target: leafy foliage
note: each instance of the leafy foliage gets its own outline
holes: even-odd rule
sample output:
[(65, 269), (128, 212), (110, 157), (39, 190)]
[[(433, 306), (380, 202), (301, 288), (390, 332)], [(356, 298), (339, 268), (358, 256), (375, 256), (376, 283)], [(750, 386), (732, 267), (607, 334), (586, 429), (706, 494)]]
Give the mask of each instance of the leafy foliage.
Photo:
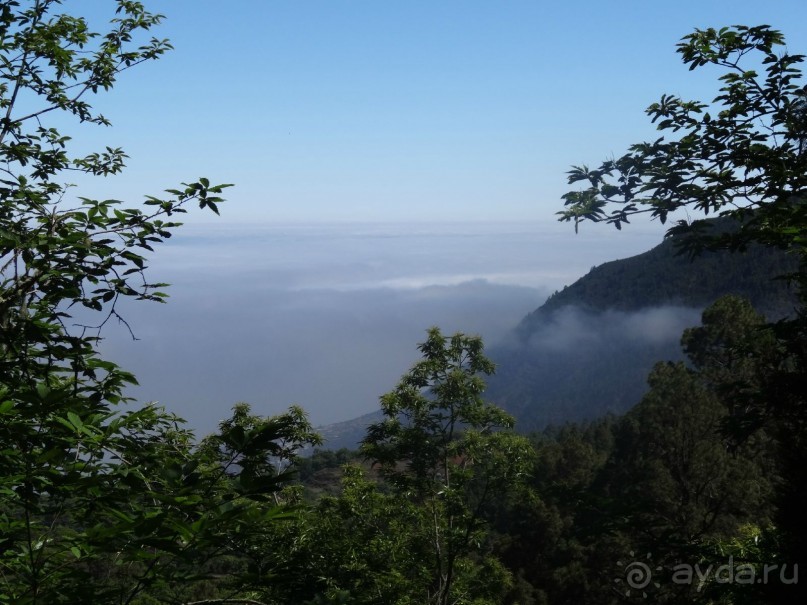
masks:
[[(152, 405), (126, 411), (121, 405), (134, 376), (100, 357), (96, 347), (109, 320), (122, 320), (119, 303), (125, 299), (163, 301), (165, 294), (146, 278), (147, 255), (180, 225), (174, 219), (193, 203), (217, 213), (224, 187), (202, 178), (131, 208), (116, 200), (75, 199), (62, 180), (74, 170), (102, 177), (122, 171), (126, 153), (113, 147), (83, 156), (70, 155), (70, 141), (47, 121), (60, 114), (91, 124), (109, 124), (88, 102), (94, 94), (110, 89), (123, 71), (160, 56), (171, 47), (165, 40), (140, 40), (161, 21), (138, 2), (119, 0), (109, 32), (92, 32), (84, 18), (60, 13), (57, 0), (0, 3), (0, 277), (0, 603), (446, 603), (466, 604), (559, 602), (616, 603), (624, 595), (614, 588), (614, 563), (629, 549), (651, 549), (665, 566), (679, 557), (741, 556), (757, 566), (801, 552), (798, 526), (805, 489), (804, 318), (768, 326), (743, 300), (724, 298), (705, 312), (702, 326), (687, 331), (682, 342), (691, 364), (659, 364), (650, 377), (650, 392), (625, 418), (558, 430), (529, 441), (510, 432), (514, 419), (481, 398), (493, 366), (477, 337), (429, 331), (420, 360), (381, 401), (385, 419), (369, 428), (361, 450), (371, 468), (345, 467), (341, 489), (306, 505), (300, 486), (288, 484), (304, 447), (322, 444), (301, 407), (270, 419), (254, 415), (247, 404), (237, 404), (216, 433), (198, 442), (181, 420)], [(597, 171), (573, 170), (572, 180), (588, 179), (592, 188), (567, 196), (566, 220), (606, 220), (619, 226), (635, 213), (650, 212), (661, 219), (686, 206), (727, 215), (741, 226), (692, 241), (698, 246), (742, 248), (753, 242), (803, 250), (804, 91), (795, 84), (801, 57), (772, 54), (782, 37), (767, 27), (696, 31), (679, 48), (692, 68), (712, 63), (728, 68), (716, 118), (703, 105), (666, 97), (650, 110), (662, 130), (684, 131), (679, 139), (640, 146)], [(702, 597), (711, 602), (786, 602), (782, 586), (745, 591), (712, 583)], [(658, 591), (657, 602), (688, 602), (701, 596), (698, 588)], [(760, 51), (767, 78), (739, 67), (741, 59)], [(351, 457), (346, 452), (321, 459), (340, 465)], [(613, 202), (623, 206), (609, 216), (604, 209)], [(704, 233), (698, 224), (675, 230)]]
[(620, 158), (604, 161), (599, 168), (575, 167), (569, 172), (569, 183), (587, 182), (588, 188), (565, 194), (566, 209), (559, 213), (562, 220), (578, 223), (585, 220), (609, 222), (619, 228), (633, 216), (646, 212), (665, 223), (668, 216), (682, 209), (730, 217), (742, 225), (738, 231), (710, 235), (708, 223), (679, 221), (670, 233), (688, 233), (691, 237), (686, 240), (693, 250), (720, 247), (742, 249), (751, 241), (784, 248), (805, 249), (804, 228), (807, 218), (803, 199), (807, 176), (807, 89), (800, 83), (803, 55), (776, 52), (784, 43), (783, 34), (766, 26), (698, 30), (683, 38), (677, 49), (691, 70), (711, 64), (722, 69), (720, 92), (710, 104), (665, 95), (646, 110), (653, 123), (671, 137), (634, 145)]
[(762, 352), (771, 341), (770, 329), (745, 301), (726, 296), (703, 312), (703, 325), (686, 330), (682, 342), (691, 363), (659, 363), (649, 376), (650, 389), (636, 406), (620, 418), (607, 417), (588, 424), (568, 425), (534, 437), (535, 463), (531, 481), (532, 495), (509, 503), (497, 527), (502, 561), (522, 580), (521, 593), (538, 602), (620, 603), (625, 601), (627, 564), (637, 560), (650, 565), (654, 583), (645, 587), (656, 602), (761, 602), (782, 586), (753, 587), (747, 590), (710, 581), (707, 592), (700, 583), (675, 583), (671, 575), (678, 564), (701, 565), (703, 570), (725, 563), (730, 553), (749, 546), (748, 527), (756, 527), (755, 537), (767, 545), (735, 562), (758, 567), (786, 560), (776, 546), (781, 547), (781, 532), (774, 528), (780, 471), (777, 440), (762, 430), (737, 445), (721, 432), (736, 412), (722, 385), (748, 379), (760, 369), (739, 353), (740, 347), (752, 342)]
[[(719, 249), (742, 250), (753, 244), (783, 249), (795, 254), (801, 265), (789, 277), (799, 284), (802, 304), (807, 293), (807, 214), (804, 197), (807, 174), (807, 87), (801, 84), (803, 56), (776, 52), (784, 43), (783, 35), (767, 26), (698, 30), (683, 39), (678, 50), (690, 70), (709, 65), (722, 69), (720, 93), (709, 104), (665, 96), (647, 109), (653, 121), (671, 137), (632, 146), (623, 157), (605, 162), (596, 170), (575, 166), (568, 177), (571, 183), (588, 181), (588, 188), (565, 194), (566, 209), (559, 213), (562, 220), (580, 222), (586, 220), (612, 222), (618, 229), (633, 216), (644, 212), (663, 221), (678, 210), (720, 215), (732, 221), (735, 228), (720, 232), (703, 220), (680, 221), (667, 233), (687, 236), (681, 240), (690, 253)], [(777, 559), (795, 566), (804, 559), (805, 528), (801, 506), (807, 492), (805, 447), (807, 431), (807, 316), (802, 305), (794, 317), (771, 326), (761, 343), (733, 341), (710, 352), (731, 363), (730, 376), (715, 370), (710, 374), (732, 414), (723, 425), (733, 447), (740, 447), (764, 433), (775, 442), (777, 485), (775, 518), (782, 548)], [(805, 588), (781, 583), (765, 594), (771, 603), (804, 599)]]
[[(123, 386), (135, 379), (108, 362), (99, 360), (94, 350), (101, 328), (112, 318), (121, 319), (116, 304), (123, 298), (163, 301), (162, 284), (147, 282), (145, 253), (172, 235), (175, 215), (183, 213), (190, 202), (217, 212), (223, 185), (211, 185), (206, 178), (169, 191), (167, 199), (148, 196), (142, 208), (124, 208), (119, 200), (78, 199), (75, 206), (68, 205), (70, 187), (59, 182), (74, 171), (102, 176), (116, 175), (124, 168), (125, 152), (112, 148), (85, 156), (70, 156), (69, 139), (44, 122), (59, 113), (72, 114), (82, 122), (109, 125), (108, 119), (94, 112), (87, 98), (113, 86), (119, 73), (140, 63), (160, 57), (171, 45), (156, 38), (136, 47), (136, 36), (159, 24), (161, 17), (147, 13), (139, 2), (120, 2), (110, 31), (105, 34), (90, 31), (84, 18), (52, 13), (60, 4), (45, 0), (22, 9), (16, 2), (4, 2), (0, 14), (2, 64), (0, 70), (0, 106), (5, 114), (0, 122), (0, 159), (3, 165), (0, 196), (0, 325), (2, 332), (0, 378), (5, 383), (34, 390), (43, 377), (63, 377), (72, 381), (77, 395), (115, 402)], [(71, 310), (83, 308), (100, 313), (95, 325), (71, 325)]]
[(292, 461), (302, 443), (319, 442), (300, 409), (270, 421), (249, 416), (248, 409), (237, 408), (233, 418), (201, 449), (181, 420), (152, 405), (123, 412), (124, 388), (136, 381), (133, 375), (100, 357), (96, 348), (103, 328), (112, 318), (125, 323), (118, 310), (121, 299), (163, 301), (166, 295), (146, 277), (147, 256), (181, 224), (174, 220), (192, 204), (217, 212), (225, 185), (212, 185), (205, 177), (166, 192), (164, 197), (147, 196), (142, 206), (128, 207), (121, 201), (74, 198), (64, 180), (76, 172), (109, 177), (123, 170), (126, 153), (114, 147), (79, 157), (71, 153), (71, 140), (52, 125), (71, 116), (80, 124), (110, 125), (89, 103), (94, 94), (111, 89), (123, 71), (157, 58), (171, 48), (166, 41), (146, 36), (162, 20), (138, 2), (120, 0), (107, 32), (92, 32), (85, 18), (62, 13), (59, 1), (0, 2), (0, 290), (0, 603), (124, 603), (180, 600), (197, 593), (214, 577), (211, 566), (238, 559), (225, 581), (213, 582), (236, 596), (255, 580), (243, 563), (243, 548), (288, 512), (271, 500), (287, 477), (282, 473), (264, 474), (264, 459)]
[(362, 446), (363, 453), (380, 467), (381, 474), (392, 486), (397, 494), (425, 508), (428, 534), (426, 559), (433, 561), (428, 603), (466, 602), (456, 594), (461, 569), (468, 564), (467, 558), (483, 540), (484, 510), (497, 498), (518, 487), (528, 467), (531, 451), (525, 439), (499, 430), (511, 428), (513, 421), (506, 413), (481, 399), (485, 384), (479, 375), (493, 373), (493, 364), (484, 356), (481, 339), (460, 334), (445, 338), (437, 328), (431, 328), (426, 341), (418, 347), (424, 356), (402, 379), (396, 389), (380, 398), (386, 419), (370, 427)]

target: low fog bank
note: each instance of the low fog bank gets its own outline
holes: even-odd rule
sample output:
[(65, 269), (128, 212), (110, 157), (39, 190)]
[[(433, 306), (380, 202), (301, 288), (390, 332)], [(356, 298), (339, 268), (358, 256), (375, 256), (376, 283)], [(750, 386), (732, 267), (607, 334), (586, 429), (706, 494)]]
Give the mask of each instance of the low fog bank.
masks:
[(700, 323), (701, 309), (676, 306), (662, 306), (630, 312), (610, 310), (599, 312), (584, 311), (575, 307), (567, 307), (554, 312), (530, 335), (526, 345), (528, 349), (564, 353), (580, 353), (585, 349), (612, 346), (616, 343), (645, 344), (649, 345), (679, 341), (684, 329)]
[(170, 305), (133, 306), (125, 313), (140, 341), (133, 342), (121, 337), (106, 340), (104, 348), (111, 358), (134, 371), (142, 386), (131, 392), (139, 401), (158, 400), (199, 428), (209, 432), (236, 401), (248, 401), (259, 414), (276, 414), (295, 402), (308, 410), (314, 423), (330, 423), (355, 417), (373, 410), (380, 395), (392, 389), (400, 377), (418, 357), (417, 344), (425, 339), (425, 330), (436, 324), (446, 333), (461, 331), (482, 335), (488, 343), (496, 343), (524, 314), (545, 300), (547, 293), (532, 288), (498, 285), (481, 280), (450, 286), (433, 286), (413, 289), (333, 290), (296, 291), (223, 287), (213, 295), (190, 290), (175, 291)]
[(317, 425), (342, 421), (376, 410), (379, 396), (393, 388), (419, 355), (416, 347), (430, 326), (438, 326), (447, 334), (457, 331), (482, 335), (489, 348), (502, 340), (527, 313), (540, 306), (550, 292), (571, 282), (601, 261), (641, 252), (657, 243), (658, 235), (638, 233), (617, 239), (608, 231), (593, 232), (577, 239), (569, 230), (530, 224), (456, 224), (434, 225), (293, 225), (184, 228), (155, 254), (148, 273), (150, 280), (170, 282), (168, 305), (133, 303), (120, 308), (139, 340), (133, 342), (123, 326), (107, 326), (102, 352), (136, 375), (141, 385), (129, 393), (141, 402), (155, 400), (187, 419), (199, 432), (210, 432), (237, 401), (249, 402), (257, 414), (277, 414), (293, 403), (303, 405)]
[(646, 377), (656, 362), (683, 359), (679, 341), (684, 329), (700, 324), (701, 309), (670, 306), (627, 312), (615, 311), (593, 312), (567, 307), (546, 316), (525, 342), (512, 337), (490, 350), (491, 357), (499, 364), (497, 374), (489, 382), (488, 397), (517, 416), (519, 429), (526, 431), (543, 429), (547, 426), (595, 418), (610, 413), (623, 413), (638, 402), (647, 389)]

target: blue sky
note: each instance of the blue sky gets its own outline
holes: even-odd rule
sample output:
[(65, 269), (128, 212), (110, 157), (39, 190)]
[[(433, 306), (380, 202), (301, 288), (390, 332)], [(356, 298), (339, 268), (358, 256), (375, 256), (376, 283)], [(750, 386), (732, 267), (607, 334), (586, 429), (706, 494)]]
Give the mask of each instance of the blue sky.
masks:
[[(791, 52), (807, 52), (807, 2), (800, 0), (768, 1), (583, 1), (563, 3), (512, 1), (249, 1), (174, 0), (146, 4), (167, 16), (157, 35), (171, 39), (177, 49), (159, 61), (124, 74), (115, 90), (97, 101), (115, 128), (93, 133), (91, 142), (121, 146), (132, 156), (125, 175), (81, 189), (84, 195), (133, 199), (203, 175), (214, 181), (235, 183), (222, 210), (226, 222), (510, 220), (552, 221), (566, 187), (564, 173), (572, 163), (595, 163), (655, 134), (642, 110), (665, 92), (704, 100), (715, 95), (714, 73), (689, 73), (674, 51), (676, 41), (695, 27), (767, 23), (785, 31)], [(189, 222), (213, 220), (194, 215)]]

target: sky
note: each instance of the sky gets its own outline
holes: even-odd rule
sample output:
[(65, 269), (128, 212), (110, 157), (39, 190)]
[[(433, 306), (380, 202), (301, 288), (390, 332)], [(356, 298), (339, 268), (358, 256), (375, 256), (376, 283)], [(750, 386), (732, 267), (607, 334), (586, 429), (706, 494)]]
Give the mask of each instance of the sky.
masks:
[[(552, 222), (566, 188), (565, 173), (572, 164), (595, 164), (656, 133), (642, 111), (664, 92), (705, 100), (716, 95), (714, 72), (689, 72), (674, 50), (679, 38), (697, 28), (767, 23), (784, 31), (792, 53), (807, 50), (807, 4), (802, 0), (681, 0), (674, 3), (623, 0), (562, 2), (522, 1), (256, 1), (172, 0), (145, 4), (167, 17), (155, 35), (171, 39), (176, 49), (158, 61), (124, 74), (113, 92), (96, 100), (115, 128), (92, 133), (99, 143), (123, 147), (131, 157), (125, 175), (89, 186), (95, 197), (140, 197), (204, 175), (214, 182), (235, 183), (222, 210), (224, 222), (321, 221), (452, 221), (527, 220)], [(109, 2), (67, 2), (99, 19)], [(214, 217), (198, 214), (191, 221), (214, 221)]]
[[(785, 32), (791, 52), (807, 51), (807, 2), (729, 0), (528, 2), (524, 1), (251, 1), (173, 0), (145, 4), (167, 17), (155, 35), (170, 39), (176, 48), (158, 61), (124, 72), (113, 90), (92, 100), (114, 126), (110, 129), (59, 121), (79, 151), (121, 146), (130, 156), (125, 173), (111, 179), (76, 179), (75, 195), (132, 202), (204, 176), (214, 183), (232, 183), (218, 218), (207, 212), (190, 212), (179, 235), (160, 248), (151, 263), (151, 278), (171, 283), (169, 305), (135, 305), (122, 309), (140, 340), (132, 341), (124, 327), (106, 329), (102, 352), (136, 374), (142, 385), (131, 393), (140, 401), (158, 400), (207, 433), (237, 400), (251, 402), (257, 414), (275, 414), (294, 402), (304, 405), (316, 423), (336, 422), (369, 412), (417, 357), (416, 345), (430, 326), (481, 334), (489, 344), (505, 339), (521, 317), (595, 265), (645, 251), (662, 239), (663, 226), (639, 223), (619, 233), (609, 227), (588, 225), (579, 234), (555, 220), (571, 164), (595, 164), (657, 134), (643, 110), (665, 93), (710, 100), (716, 93), (715, 72), (689, 72), (674, 52), (677, 41), (696, 27), (767, 23)], [(68, 0), (63, 5), (98, 23), (111, 14), (113, 2)], [(664, 334), (678, 333), (683, 316), (676, 314), (674, 325), (664, 321)], [(636, 318), (636, 330), (646, 333), (649, 314)]]

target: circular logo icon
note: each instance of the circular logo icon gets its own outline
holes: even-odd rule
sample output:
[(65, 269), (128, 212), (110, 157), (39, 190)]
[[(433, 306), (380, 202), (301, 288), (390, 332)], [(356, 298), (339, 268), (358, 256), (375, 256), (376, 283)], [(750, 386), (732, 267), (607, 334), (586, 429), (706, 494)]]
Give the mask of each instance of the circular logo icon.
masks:
[(632, 550), (629, 554), (633, 560), (626, 563), (617, 560), (617, 565), (620, 570), (620, 577), (614, 579), (615, 583), (625, 585), (625, 596), (637, 596), (641, 594), (643, 598), (647, 598), (648, 594), (645, 589), (652, 585), (655, 589), (660, 587), (659, 582), (653, 582), (653, 571), (662, 571), (661, 567), (656, 565), (655, 569), (651, 569), (652, 559), (652, 555), (648, 552), (644, 561), (635, 559), (635, 554)]

